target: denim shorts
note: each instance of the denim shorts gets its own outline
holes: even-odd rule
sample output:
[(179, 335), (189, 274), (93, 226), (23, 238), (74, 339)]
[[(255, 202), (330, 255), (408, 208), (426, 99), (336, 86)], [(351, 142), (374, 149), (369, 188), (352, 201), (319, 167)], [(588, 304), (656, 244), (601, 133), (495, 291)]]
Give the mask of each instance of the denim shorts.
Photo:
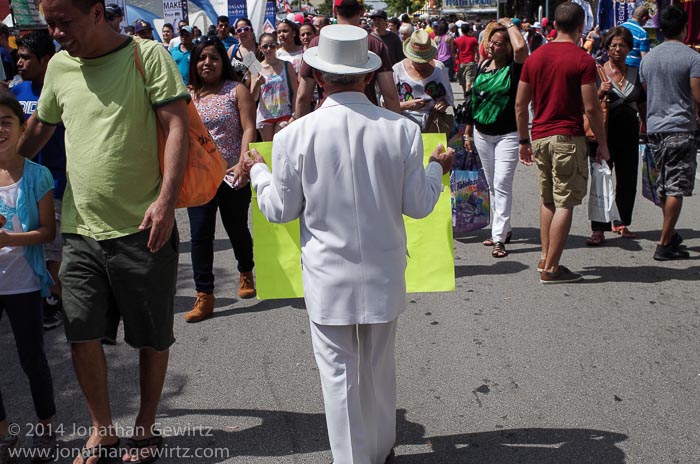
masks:
[(661, 198), (669, 196), (674, 197), (691, 196), (693, 191), (697, 166), (697, 151), (700, 146), (698, 133), (686, 132), (649, 134), (647, 146), (654, 160), (658, 171), (658, 175), (656, 188)]
[(123, 237), (99, 241), (76, 234), (64, 234), (63, 259), (59, 275), (63, 288), (65, 330), (68, 342), (80, 342), (106, 339), (115, 341), (120, 318), (124, 324), (124, 341), (134, 348), (151, 348), (163, 352), (175, 342), (173, 333), (174, 299), (176, 290), (179, 239), (176, 225), (169, 241), (154, 254), (147, 249), (150, 229)]

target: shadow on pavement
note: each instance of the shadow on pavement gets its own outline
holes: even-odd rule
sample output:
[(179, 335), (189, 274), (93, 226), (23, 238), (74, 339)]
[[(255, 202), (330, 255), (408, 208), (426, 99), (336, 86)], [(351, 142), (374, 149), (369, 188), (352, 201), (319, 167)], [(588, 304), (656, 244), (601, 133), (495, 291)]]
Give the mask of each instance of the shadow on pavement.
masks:
[[(629, 267), (615, 266), (585, 266), (581, 272), (584, 276), (583, 283), (593, 284), (603, 282), (657, 283), (668, 281), (700, 281), (700, 266), (694, 266), (679, 268), (668, 267), (661, 262), (659, 266), (633, 266)], [(697, 255), (689, 259), (671, 262), (676, 264), (681, 263), (693, 262), (700, 259)]]
[(455, 265), (455, 277), (458, 279), (464, 277), (491, 275), (496, 275), (513, 274), (518, 273), (528, 268), (529, 267), (519, 262), (503, 260), (502, 261), (498, 261), (491, 265)]
[[(590, 463), (621, 464), (625, 463), (625, 453), (615, 445), (627, 439), (626, 435), (612, 432), (587, 429), (545, 429), (541, 428), (513, 429), (430, 437), (424, 437), (425, 428), (420, 424), (406, 420), (406, 410), (400, 409), (397, 413), (397, 447), (404, 445), (417, 445), (430, 448), (431, 452), (396, 456), (395, 464), (439, 464), (462, 463), (497, 464), (586, 464)], [(308, 453), (327, 452), (330, 456), (324, 415), (281, 411), (246, 409), (199, 410), (195, 409), (163, 409), (163, 415), (167, 417), (213, 415), (230, 417), (233, 424), (244, 418), (255, 418), (258, 425), (239, 430), (236, 426), (221, 430), (211, 430), (208, 437), (193, 435), (170, 437), (168, 447), (178, 446), (190, 449), (225, 448), (230, 452), (229, 458), (244, 456), (276, 457)], [(224, 460), (213, 458), (207, 459), (177, 461), (184, 463), (195, 462), (218, 463)]]
[(619, 464), (625, 463), (625, 453), (615, 445), (627, 439), (626, 435), (604, 431), (585, 429), (551, 429), (536, 428), (532, 429), (512, 429), (456, 435), (432, 437), (426, 438), (433, 448), (431, 453), (398, 456), (395, 460), (396, 464), (435, 464), (468, 463), (491, 464)]

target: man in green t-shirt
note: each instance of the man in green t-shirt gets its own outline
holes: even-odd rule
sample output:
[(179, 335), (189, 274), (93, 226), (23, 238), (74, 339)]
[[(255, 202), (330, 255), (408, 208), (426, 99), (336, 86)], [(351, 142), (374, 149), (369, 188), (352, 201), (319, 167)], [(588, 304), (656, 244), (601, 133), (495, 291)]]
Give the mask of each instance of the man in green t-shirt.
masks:
[[(141, 407), (135, 421), (134, 433), (128, 444), (131, 461), (138, 462), (152, 458), (163, 438), (153, 429), (168, 362), (169, 347), (173, 342), (173, 313), (178, 255), (178, 240), (174, 211), (187, 157), (187, 92), (170, 57), (160, 44), (150, 41), (137, 42), (114, 31), (106, 21), (104, 0), (44, 0), (42, 4), (50, 33), (64, 48), (48, 64), (43, 92), (19, 149), (24, 156), (33, 156), (43, 146), (60, 122), (66, 126), (66, 155), (69, 178), (64, 197), (62, 230), (65, 240), (61, 278), (64, 288), (65, 331), (71, 347), (75, 369), (95, 426), (85, 446), (82, 463), (93, 464), (102, 456), (113, 457), (119, 440), (112, 424), (108, 392), (107, 369), (101, 340), (114, 340), (120, 318), (124, 323), (125, 342), (140, 351)], [(159, 167), (156, 124), (161, 123), (166, 137), (163, 171)], [(137, 46), (145, 77), (136, 68), (133, 47)]]

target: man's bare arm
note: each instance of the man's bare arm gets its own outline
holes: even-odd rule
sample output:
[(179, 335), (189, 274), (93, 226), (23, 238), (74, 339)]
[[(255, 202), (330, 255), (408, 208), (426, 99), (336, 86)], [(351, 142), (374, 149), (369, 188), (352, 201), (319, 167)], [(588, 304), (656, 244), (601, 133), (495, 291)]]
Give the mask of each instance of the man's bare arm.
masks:
[(384, 100), (384, 107), (396, 113), (401, 114), (400, 104), (397, 90), (393, 78), (393, 71), (385, 71), (377, 74), (377, 81), (379, 88)]
[(299, 119), (309, 113), (313, 97), (313, 92), (315, 81), (312, 77), (302, 77), (299, 82), (297, 90), (296, 102), (294, 110), (295, 119)]
[(150, 205), (140, 226), (141, 230), (151, 228), (148, 245), (150, 251), (155, 252), (161, 248), (171, 236), (175, 218), (174, 212), (177, 198), (183, 180), (189, 149), (189, 140), (187, 118), (187, 104), (185, 100), (181, 99), (156, 109), (157, 118), (163, 129), (165, 135), (164, 162), (160, 192), (155, 202)]
[(32, 115), (27, 123), (27, 128), (20, 139), (18, 147), (18, 151), (21, 155), (30, 159), (33, 159), (46, 144), (54, 133), (56, 126), (44, 123), (38, 120), (35, 115)]
[[(518, 89), (515, 102), (516, 120), (519, 137), (522, 140), (529, 139), (529, 106), (532, 96), (530, 85), (524, 82), (520, 81), (518, 85)], [(532, 153), (530, 143), (525, 144), (519, 144), (519, 159), (524, 165), (532, 165)]]
[(602, 159), (608, 161), (610, 157), (607, 144), (607, 136), (603, 118), (602, 108), (598, 96), (598, 90), (595, 82), (581, 86), (581, 90), (585, 113), (588, 118), (590, 126), (595, 136), (598, 143), (598, 151), (596, 157), (598, 163)]

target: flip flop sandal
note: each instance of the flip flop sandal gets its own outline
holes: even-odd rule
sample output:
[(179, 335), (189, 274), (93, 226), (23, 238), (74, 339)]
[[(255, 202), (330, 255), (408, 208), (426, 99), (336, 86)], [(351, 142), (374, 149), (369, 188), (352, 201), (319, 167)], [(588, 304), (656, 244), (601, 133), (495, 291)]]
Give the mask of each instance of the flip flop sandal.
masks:
[(120, 450), (120, 441), (118, 438), (115, 443), (108, 445), (98, 445), (94, 447), (86, 447), (81, 450), (80, 455), (83, 464), (85, 464), (89, 458), (98, 457), (97, 464), (103, 464), (114, 460), (120, 457), (119, 448)]
[(497, 258), (502, 258), (507, 256), (507, 251), (503, 242), (495, 242), (492, 252), (492, 257)]
[[(491, 237), (482, 242), (484, 246), (494, 246), (496, 242), (495, 242), (493, 237)], [(512, 232), (508, 232), (505, 239), (504, 244), (509, 244), (511, 240), (512, 236)]]
[(127, 454), (131, 454), (129, 450), (137, 450), (136, 456), (139, 457), (141, 456), (140, 450), (144, 448), (156, 447), (157, 451), (141, 460), (135, 461), (127, 461), (127, 463), (134, 464), (150, 464), (155, 462), (159, 459), (160, 455), (159, 451), (163, 448), (163, 438), (158, 431), (155, 431), (153, 437), (138, 440), (131, 438), (127, 439)]

